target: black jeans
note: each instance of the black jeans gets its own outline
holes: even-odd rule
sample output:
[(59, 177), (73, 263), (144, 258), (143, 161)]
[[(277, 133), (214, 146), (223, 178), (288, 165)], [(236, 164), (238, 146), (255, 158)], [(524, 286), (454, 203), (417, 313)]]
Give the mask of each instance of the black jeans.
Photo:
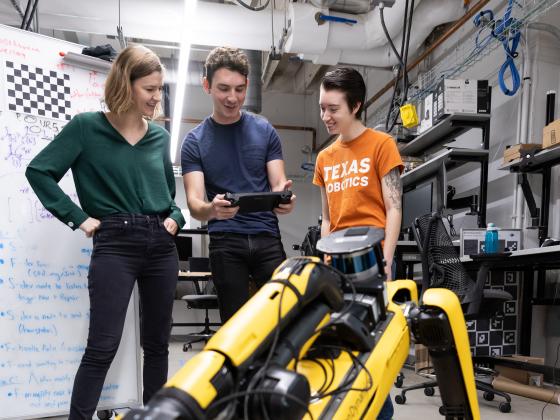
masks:
[[(119, 214), (103, 218), (93, 240), (93, 251), (89, 267), (88, 282), (90, 301), (90, 313), (89, 332), (86, 349), (74, 381), (69, 420), (91, 419), (99, 399), (106, 375), (119, 346), (130, 296), (137, 280), (139, 290), (141, 314), (140, 326), (144, 353), (143, 378), (143, 400), (145, 404), (166, 381), (168, 372), (168, 345), (171, 323), (172, 308), (178, 274), (178, 257), (173, 237), (164, 229), (162, 216), (154, 216)], [(136, 357), (135, 353), (126, 357)]]
[(258, 288), (269, 280), (273, 272), (279, 264), (287, 258), (280, 238), (265, 234), (210, 233), (209, 251), (210, 265), (219, 303), (220, 314), (222, 322), (226, 322), (249, 298), (249, 278), (250, 276)]

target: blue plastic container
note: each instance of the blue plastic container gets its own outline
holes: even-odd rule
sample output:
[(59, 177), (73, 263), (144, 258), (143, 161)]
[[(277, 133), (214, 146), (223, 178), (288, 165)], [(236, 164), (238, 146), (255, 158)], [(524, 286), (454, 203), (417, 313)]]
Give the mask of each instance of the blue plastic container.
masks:
[(498, 253), (498, 230), (494, 223), (488, 223), (486, 232), (485, 237), (485, 253)]

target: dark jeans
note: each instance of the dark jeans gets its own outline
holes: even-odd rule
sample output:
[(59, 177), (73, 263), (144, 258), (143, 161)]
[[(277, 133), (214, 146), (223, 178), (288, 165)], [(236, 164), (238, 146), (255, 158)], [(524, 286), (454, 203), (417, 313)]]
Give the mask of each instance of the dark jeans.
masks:
[[(143, 378), (143, 400), (145, 404), (166, 381), (168, 370), (168, 343), (170, 332), (172, 308), (178, 274), (178, 257), (173, 237), (163, 227), (163, 218), (158, 216), (122, 215), (105, 217), (93, 239), (93, 251), (90, 263), (88, 278), (90, 302), (90, 315), (89, 332), (86, 349), (74, 381), (69, 420), (91, 419), (99, 399), (106, 374), (117, 351), (123, 330), (126, 312), (134, 285), (138, 280), (141, 314), (140, 324), (144, 355)], [(126, 357), (136, 357), (135, 353)]]
[(281, 262), (287, 258), (280, 238), (265, 234), (257, 234), (253, 235), (230, 233), (210, 233), (209, 251), (210, 265), (219, 303), (220, 314), (222, 322), (226, 322), (249, 298), (249, 276), (259, 288), (269, 280), (273, 272)]

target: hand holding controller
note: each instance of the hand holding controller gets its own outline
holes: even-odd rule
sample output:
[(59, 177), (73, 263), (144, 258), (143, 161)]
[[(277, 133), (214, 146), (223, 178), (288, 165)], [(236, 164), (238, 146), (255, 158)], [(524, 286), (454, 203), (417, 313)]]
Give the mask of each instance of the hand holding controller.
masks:
[(292, 207), (293, 199), (292, 200), (293, 195), (291, 191), (285, 190), (287, 191), (252, 193), (226, 193), (223, 200), (229, 202), (229, 208), (238, 208), (239, 213), (246, 213), (270, 211), (279, 211), (280, 213), (284, 213), (283, 208), (286, 206)]

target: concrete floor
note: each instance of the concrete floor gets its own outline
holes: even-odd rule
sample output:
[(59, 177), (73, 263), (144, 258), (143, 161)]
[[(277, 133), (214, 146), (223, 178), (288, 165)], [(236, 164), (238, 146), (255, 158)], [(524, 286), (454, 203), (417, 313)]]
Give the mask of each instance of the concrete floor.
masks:
[[(534, 420), (541, 419), (541, 412), (546, 403), (518, 396), (511, 394), (512, 400), (510, 413), (501, 413), (498, 408), (499, 403), (505, 400), (497, 395), (492, 402), (485, 401), (482, 397), (482, 393), (478, 392), (481, 419), (512, 420)], [(406, 404), (402, 405), (394, 404), (395, 410), (394, 419), (439, 419), (443, 418), (438, 411), (441, 404), (438, 388), (435, 388), (435, 394), (432, 398), (424, 395), (423, 390), (414, 390), (406, 393)], [(402, 371), (405, 375), (404, 387), (418, 383), (425, 382), (427, 379), (416, 374), (411, 370), (406, 369)], [(560, 420), (560, 406), (549, 404), (545, 410), (543, 419), (548, 420)], [(391, 394), (393, 401), (399, 392), (397, 388), (393, 388)]]
[[(488, 402), (482, 399), (483, 394), (479, 393), (480, 419), (503, 420), (535, 420), (539, 419), (550, 420), (560, 420), (560, 406), (549, 404), (545, 410), (543, 418), (541, 413), (545, 403), (523, 397), (512, 395), (511, 412), (506, 414), (499, 411), (498, 404), (502, 399), (497, 396), (493, 402)], [(426, 397), (421, 389), (406, 393), (407, 402), (403, 405), (394, 404), (395, 410), (394, 420), (441, 419), (438, 410), (441, 403), (437, 387), (434, 397)], [(178, 342), (173, 342), (170, 347), (170, 377), (202, 346), (195, 344), (193, 349), (185, 354), (182, 350), (182, 344)], [(412, 370), (404, 369), (405, 379), (404, 386), (425, 382), (426, 378), (415, 374)], [(392, 401), (399, 391), (394, 387), (391, 393)], [(51, 417), (50, 420), (61, 420), (65, 417)]]

